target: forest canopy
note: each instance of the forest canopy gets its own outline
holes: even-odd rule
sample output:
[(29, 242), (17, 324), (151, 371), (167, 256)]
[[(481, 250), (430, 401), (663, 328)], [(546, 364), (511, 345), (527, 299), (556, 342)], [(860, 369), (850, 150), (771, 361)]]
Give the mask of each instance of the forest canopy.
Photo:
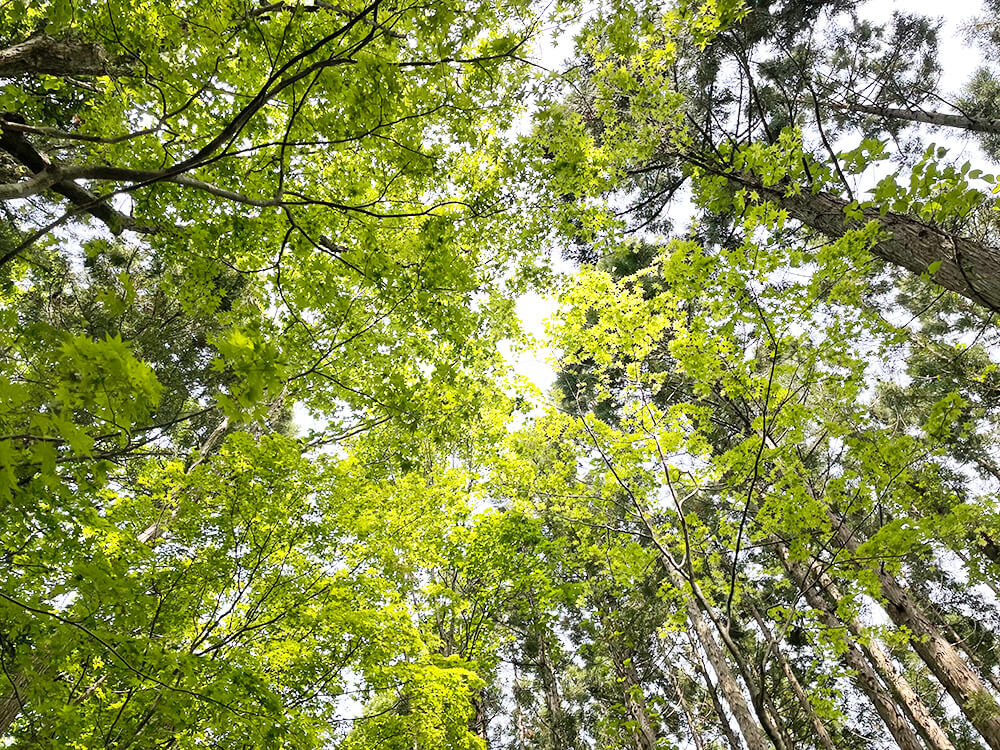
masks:
[[(7, 0), (0, 7), (0, 745), (7, 748), (633, 750), (1000, 750), (1000, 204), (1000, 3), (989, 0), (960, 29), (965, 52), (983, 64), (955, 87), (952, 29), (943, 20), (860, 0), (729, 0), (536, 4), (527, 0), (343, 0)], [(555, 353), (553, 386), (541, 393), (503, 355), (535, 344), (516, 308), (526, 294), (558, 301), (543, 343)]]

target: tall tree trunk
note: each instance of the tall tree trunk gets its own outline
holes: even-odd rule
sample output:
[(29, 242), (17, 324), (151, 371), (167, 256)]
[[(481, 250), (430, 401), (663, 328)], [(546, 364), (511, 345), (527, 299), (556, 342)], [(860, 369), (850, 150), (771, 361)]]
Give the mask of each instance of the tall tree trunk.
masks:
[(770, 628), (755, 606), (750, 602), (749, 608), (763, 635), (766, 642), (777, 660), (788, 683), (799, 704), (808, 717), (815, 733), (818, 744), (827, 750), (836, 750), (834, 743), (825, 725), (816, 713), (811, 701), (777, 642)]
[[(897, 627), (905, 627), (910, 635), (910, 644), (954, 700), (966, 717), (993, 750), (1000, 750), (1000, 706), (982, 679), (961, 657), (955, 649), (892, 574), (879, 567), (877, 573), (887, 613)], [(853, 553), (859, 546), (858, 540), (844, 522), (831, 511), (831, 519), (841, 545)]]
[(539, 654), (537, 662), (541, 679), (546, 707), (548, 714), (548, 722), (553, 744), (554, 750), (566, 750), (573, 745), (570, 739), (564, 736), (566, 722), (562, 705), (562, 698), (559, 692), (558, 681), (554, 668), (550, 661), (544, 633), (539, 633)]
[(475, 697), (471, 699), (473, 710), (469, 720), (469, 730), (482, 739), (485, 747), (489, 748), (488, 729), (489, 718), (486, 711), (486, 689), (482, 688), (478, 692)]
[[(865, 637), (864, 628), (857, 620), (853, 619), (845, 623), (852, 637), (888, 687), (917, 731), (931, 750), (954, 750), (954, 746), (910, 684), (897, 670), (889, 654), (881, 642)], [(802, 569), (803, 581), (811, 574), (816, 580), (816, 594), (828, 603), (829, 611), (834, 614), (842, 598), (834, 582), (824, 570), (815, 566), (807, 571)]]
[(24, 707), (23, 703), (24, 699), (22, 693), (30, 682), (29, 676), (24, 672), (7, 675), (11, 686), (6, 696), (0, 699), (0, 738), (6, 736), (10, 727), (20, 714)]
[(636, 747), (640, 750), (655, 750), (658, 742), (658, 737), (648, 713), (648, 708), (639, 678), (630, 655), (623, 654), (616, 644), (609, 642), (609, 647), (616, 672), (625, 688), (624, 695), (625, 704), (631, 718), (635, 725)]
[[(49, 649), (49, 644), (37, 644), (31, 659), (30, 669), (26, 672), (11, 673), (1, 661), (3, 672), (10, 684), (9, 690), (0, 700), (0, 738), (6, 736), (11, 726), (22, 712), (25, 706), (26, 697), (24, 691), (35, 681), (49, 676), (53, 670), (56, 659)], [(46, 655), (41, 656), (39, 652)]]
[[(695, 750), (705, 750), (705, 745), (693, 714), (685, 698), (679, 682), (672, 671), (667, 670), (665, 675), (669, 683), (673, 689), (677, 697), (678, 703), (685, 718), (689, 733), (695, 746)], [(728, 724), (725, 715), (719, 712), (719, 717), (721, 722)], [(717, 711), (722, 707), (717, 704), (717, 698), (713, 698), (713, 703), (716, 705)], [(709, 690), (714, 691), (713, 687), (709, 686)], [(730, 746), (736, 748), (735, 744)]]
[[(875, 639), (871, 639), (866, 642), (862, 641), (862, 649), (870, 661), (881, 675), (901, 706), (908, 715), (917, 731), (931, 750), (954, 750), (954, 746), (938, 723), (931, 715), (926, 705), (910, 684), (898, 671), (883, 643)], [(859, 638), (861, 631), (859, 625), (856, 621), (852, 621), (849, 626), (853, 635)]]
[[(698, 605), (691, 597), (686, 597), (687, 618), (697, 636), (698, 641), (716, 675), (723, 696), (737, 722), (749, 750), (769, 750), (769, 744), (763, 730), (752, 713), (737, 679), (716, 640)], [(674, 584), (682, 591), (685, 591), (684, 581), (677, 572), (671, 571)]]
[(47, 75), (64, 77), (82, 75), (108, 75), (112, 73), (105, 50), (98, 44), (87, 43), (70, 40), (60, 40), (43, 34), (31, 37), (25, 41), (0, 50), (0, 78), (8, 78), (20, 75)]
[(984, 133), (1000, 134), (1000, 119), (984, 117), (978, 117), (961, 114), (952, 114), (913, 108), (906, 109), (863, 104), (864, 103), (841, 103), (829, 101), (830, 105), (839, 110), (872, 115), (882, 117), (886, 119), (894, 119)]
[[(518, 750), (525, 750), (526, 746), (525, 742), (528, 738), (528, 730), (524, 725), (523, 716), (519, 702), (515, 699), (513, 710), (514, 716), (514, 723), (517, 746)], [(515, 694), (520, 685), (520, 679), (516, 666), (514, 669), (514, 678)]]
[[(845, 666), (854, 672), (856, 684), (869, 699), (893, 738), (901, 750), (924, 750), (916, 734), (899, 709), (893, 697), (880, 680), (852, 637), (845, 633), (846, 649), (841, 658)], [(803, 594), (808, 604), (818, 613), (823, 624), (831, 630), (845, 630), (845, 624), (839, 620), (829, 602), (810, 584), (804, 566), (790, 561), (784, 548), (779, 547), (779, 554), (786, 569)]]
[(691, 646), (692, 660), (701, 674), (710, 697), (716, 714), (719, 719), (720, 727), (726, 737), (731, 750), (743, 750), (743, 746), (731, 725), (729, 715), (720, 698), (717, 686), (705, 664), (699, 648), (699, 641), (689, 628), (687, 635)]
[[(855, 619), (844, 624), (836, 614), (836, 608), (841, 598), (833, 581), (824, 568), (807, 568), (799, 564), (793, 564), (788, 556), (788, 550), (780, 539), (775, 539), (777, 550), (785, 567), (796, 581), (811, 606), (823, 614), (824, 621), (830, 627), (847, 627), (850, 632), (848, 656), (853, 651), (862, 651), (864, 670), (870, 674), (872, 664), (890, 689), (897, 704), (901, 706), (913, 725), (932, 750), (955, 750), (952, 744), (922, 701), (906, 680), (899, 675), (889, 656), (877, 640), (866, 644), (864, 639), (858, 640), (865, 630)], [(898, 711), (885, 705), (881, 692), (885, 687), (876, 679), (873, 685), (867, 673), (861, 680), (862, 689), (877, 686), (880, 690), (865, 690), (901, 748), (912, 739), (913, 733), (908, 725), (899, 737)], [(852, 552), (858, 545), (845, 525), (831, 510), (827, 510), (829, 518), (841, 541), (846, 547), (853, 543)], [(777, 449), (777, 445), (770, 437), (765, 437), (765, 445), (771, 449)], [(816, 575), (819, 591), (807, 581), (810, 574)], [(827, 600), (828, 596), (833, 598), (833, 605)], [(860, 665), (850, 664), (854, 668)]]
[(799, 195), (786, 195), (783, 188), (765, 187), (758, 177), (718, 170), (714, 172), (728, 179), (734, 187), (752, 189), (784, 209), (790, 217), (831, 238), (839, 238), (851, 229), (859, 227), (871, 221), (878, 221), (887, 236), (872, 247), (872, 253), (886, 261), (919, 275), (927, 272), (931, 264), (940, 263), (932, 279), (944, 288), (957, 293), (993, 311), (1000, 311), (1000, 250), (967, 238), (951, 234), (940, 228), (911, 217), (891, 212), (883, 214), (876, 208), (864, 208), (860, 219), (846, 219), (845, 212), (849, 202), (829, 192), (812, 193), (806, 187)]
[[(688, 618), (704, 644), (712, 667), (716, 668), (716, 660), (727, 670), (728, 677), (725, 681), (721, 673), (719, 677), (724, 696), (729, 702), (732, 686), (736, 687), (734, 698), (740, 702), (741, 707), (731, 705), (740, 727), (746, 726), (745, 736), (747, 743), (760, 742), (766, 744), (752, 746), (751, 750), (767, 746), (763, 731), (777, 750), (787, 750), (778, 727), (769, 713), (770, 701), (763, 693), (763, 686), (755, 685), (752, 673), (739, 647), (730, 636), (728, 627), (720, 624), (690, 569), (686, 578), (655, 525), (651, 522), (647, 509), (631, 494), (631, 499), (640, 520), (656, 546), (661, 564), (673, 584), (679, 591), (686, 592), (690, 589), (691, 596), (685, 596)], [(702, 616), (702, 611), (711, 619), (713, 628), (719, 635), (733, 659), (748, 688), (759, 724), (749, 715), (741, 715), (748, 710), (741, 690), (709, 627)], [(709, 650), (710, 646), (715, 649), (715, 654)]]
[(940, 607), (925, 595), (918, 593), (918, 603), (929, 615), (932, 621), (942, 632), (953, 646), (961, 650), (984, 679), (989, 682), (994, 690), (1000, 691), (1000, 686), (997, 679), (983, 663), (981, 656), (969, 643), (969, 639), (961, 636), (948, 621)]

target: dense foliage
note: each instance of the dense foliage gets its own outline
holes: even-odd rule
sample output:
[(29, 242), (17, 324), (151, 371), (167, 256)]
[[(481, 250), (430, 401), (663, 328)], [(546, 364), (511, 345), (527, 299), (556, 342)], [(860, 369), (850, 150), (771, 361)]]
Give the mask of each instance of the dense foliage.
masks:
[[(11, 748), (595, 748), (1000, 750), (1000, 328), (1000, 246), (996, 243), (1000, 72), (986, 63), (960, 91), (941, 90), (940, 22), (902, 11), (879, 21), (860, 0), (738, 1), (534, 5), (526, 0), (460, 3), (203, 0), (9, 0), (0, 10), (0, 743)], [(559, 297), (547, 342), (558, 354), (555, 387), (538, 398), (500, 355), (527, 345), (514, 305), (528, 291)], [(965, 32), (990, 60), (1000, 38), (1000, 7), (989, 1)], [(574, 36), (573, 57), (549, 71), (535, 59), (554, 33)], [(552, 251), (574, 264), (572, 274), (553, 273)]]

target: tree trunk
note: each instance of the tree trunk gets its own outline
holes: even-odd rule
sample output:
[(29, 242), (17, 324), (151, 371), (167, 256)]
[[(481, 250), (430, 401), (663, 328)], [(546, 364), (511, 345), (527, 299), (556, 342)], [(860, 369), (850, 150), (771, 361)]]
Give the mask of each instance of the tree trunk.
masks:
[[(686, 721), (690, 735), (695, 745), (695, 750), (705, 750), (705, 745), (695, 721), (694, 717), (685, 699), (679, 682), (669, 670), (666, 670), (666, 677), (672, 687), (677, 697), (678, 702)], [(721, 707), (718, 703), (717, 698), (714, 694), (714, 686), (707, 684), (709, 690), (713, 696), (713, 700), (718, 712)], [(728, 728), (728, 723), (723, 713), (719, 712), (720, 721), (725, 723)], [(734, 750), (739, 750), (737, 745), (730, 744)]]
[[(691, 646), (693, 662), (704, 679), (706, 688), (710, 696), (715, 712), (719, 719), (721, 729), (726, 737), (731, 750), (743, 750), (743, 747), (731, 725), (728, 713), (721, 701), (718, 690), (703, 660), (698, 647), (698, 641), (689, 628), (687, 635)], [(676, 689), (680, 690), (679, 684)]]
[[(728, 626), (722, 625), (712, 611), (692, 572), (689, 579), (684, 576), (642, 504), (632, 495), (632, 501), (640, 520), (652, 539), (658, 551), (661, 564), (674, 586), (684, 593), (689, 587), (691, 595), (685, 597), (688, 617), (704, 644), (713, 668), (717, 669), (716, 660), (726, 671), (729, 678), (719, 675), (720, 685), (728, 702), (733, 685), (736, 689), (733, 699), (740, 701), (740, 707), (731, 705), (740, 727), (746, 727), (744, 735), (752, 750), (767, 746), (763, 731), (777, 750), (787, 750), (777, 725), (767, 710), (771, 707), (768, 696), (764, 695), (762, 686), (756, 686), (750, 669), (738, 646), (729, 634)], [(748, 688), (759, 723), (750, 716), (741, 714), (748, 709), (744, 697), (729, 666), (703, 617), (702, 612), (711, 618), (713, 629), (718, 633), (734, 660)], [(765, 744), (751, 745), (751, 741)], [(715, 648), (715, 655), (708, 649)]]
[[(948, 621), (943, 611), (926, 595), (920, 594), (919, 603), (929, 615), (934, 623), (943, 633), (952, 645), (965, 654), (968, 660), (982, 676), (996, 691), (1000, 691), (1000, 685), (995, 677), (984, 664), (980, 655), (969, 643), (969, 639), (961, 636)], [(989, 586), (996, 593), (995, 587)], [(961, 559), (962, 555), (956, 555)]]
[[(845, 632), (846, 650), (841, 658), (845, 666), (854, 672), (856, 684), (869, 699), (895, 741), (901, 750), (924, 750), (916, 734), (898, 708), (892, 696), (879, 679), (852, 637)], [(845, 625), (838, 619), (829, 603), (809, 582), (803, 565), (790, 561), (784, 548), (779, 547), (779, 554), (786, 569), (800, 589), (809, 605), (820, 615), (820, 619), (826, 627), (832, 630), (846, 630)]]
[(0, 78), (8, 78), (21, 75), (47, 75), (64, 77), (80, 75), (107, 75), (112, 73), (105, 50), (99, 45), (70, 40), (59, 40), (42, 33), (25, 41), (0, 50)]
[(946, 289), (957, 293), (993, 311), (1000, 311), (1000, 250), (961, 236), (953, 235), (938, 227), (904, 215), (888, 212), (883, 215), (876, 208), (864, 208), (861, 220), (847, 219), (844, 212), (849, 202), (828, 192), (811, 193), (806, 187), (799, 195), (786, 196), (781, 188), (765, 187), (757, 177), (722, 172), (733, 186), (754, 190), (787, 211), (790, 217), (831, 238), (839, 238), (852, 228), (857, 228), (871, 221), (878, 221), (888, 236), (877, 243), (870, 252), (886, 261), (919, 275), (928, 272), (930, 265), (941, 262), (932, 279)]
[[(734, 716), (749, 750), (769, 750), (769, 744), (763, 731), (752, 713), (741, 688), (732, 670), (695, 601), (687, 596), (686, 606), (688, 619), (706, 656), (716, 675), (721, 692)], [(684, 592), (684, 582), (677, 573), (671, 571), (674, 584)]]
[(808, 717), (818, 740), (818, 744), (827, 750), (836, 750), (834, 743), (827, 729), (817, 714), (806, 693), (773, 635), (770, 628), (755, 606), (751, 603), (750, 610), (760, 628), (765, 640), (778, 662), (799, 704)]
[(849, 111), (877, 116), (887, 119), (894, 119), (927, 124), (942, 127), (956, 128), (968, 131), (985, 133), (1000, 134), (1000, 119), (983, 117), (977, 117), (960, 114), (951, 114), (919, 109), (904, 109), (854, 103), (848, 104), (833, 102), (828, 103), (835, 108), (844, 111)]
[[(954, 746), (907, 680), (897, 671), (892, 659), (880, 641), (864, 637), (864, 628), (857, 620), (851, 620), (845, 624), (861, 650), (889, 688), (917, 731), (931, 750), (954, 750)], [(816, 578), (817, 594), (828, 602), (831, 612), (835, 612), (842, 598), (834, 582), (826, 572), (815, 567), (804, 576), (811, 574)]]
[(24, 673), (18, 673), (9, 676), (10, 688), (6, 696), (0, 699), (0, 738), (6, 736), (11, 726), (23, 710), (23, 698), (21, 694), (24, 689), (29, 683), (29, 677)]
[[(936, 721), (930, 714), (924, 702), (916, 693), (908, 681), (897, 671), (890, 655), (882, 643), (874, 638), (862, 646), (863, 651), (887, 684), (904, 710), (909, 716), (914, 726), (931, 750), (954, 750), (954, 746)], [(849, 623), (852, 634), (857, 638), (860, 634), (860, 629), (856, 620)]]
[(539, 649), (538, 666), (544, 694), (546, 708), (548, 713), (548, 721), (553, 743), (553, 747), (557, 750), (565, 750), (572, 745), (564, 735), (565, 721), (561, 696), (559, 692), (556, 674), (548, 656), (544, 633), (539, 633)]
[(658, 738), (648, 713), (647, 706), (638, 675), (630, 656), (623, 654), (615, 644), (609, 642), (609, 648), (616, 671), (625, 688), (624, 701), (630, 716), (635, 724), (636, 746), (639, 750), (656, 750)]
[[(967, 718), (993, 750), (1000, 750), (1000, 706), (980, 676), (973, 671), (894, 576), (879, 567), (877, 573), (886, 610), (897, 627), (906, 627), (910, 635), (910, 644), (954, 700)], [(831, 519), (841, 544), (853, 553), (858, 549), (859, 542), (841, 519), (831, 512)]]
[(43, 644), (38, 644), (31, 658), (31, 667), (29, 671), (11, 674), (3, 664), (3, 671), (10, 684), (9, 690), (6, 695), (0, 698), (0, 738), (6, 736), (11, 726), (24, 709), (25, 696), (23, 692), (35, 680), (48, 675), (52, 671), (54, 662), (52, 658), (41, 658), (38, 652), (47, 650)]
[[(127, 229), (148, 233), (149, 228), (137, 225), (132, 218), (116, 210), (104, 199), (70, 179), (62, 179), (49, 160), (32, 145), (23, 134), (8, 128), (1, 128), (0, 133), (0, 148), (31, 172), (33, 176), (25, 181), (3, 186), (0, 190), (0, 200), (22, 197), (35, 189), (47, 189), (59, 194), (71, 201), (75, 206), (105, 223), (111, 232), (117, 236)], [(14, 116), (3, 112), (7, 120)]]
[(477, 695), (471, 700), (473, 711), (469, 721), (469, 730), (482, 739), (485, 747), (489, 748), (488, 731), (489, 718), (486, 711), (486, 702), (487, 696), (485, 688), (479, 690)]
[[(889, 655), (876, 640), (869, 644), (861, 646), (865, 671), (871, 672), (870, 662), (877, 669), (896, 700), (932, 750), (954, 750), (953, 745), (908, 682), (897, 673)], [(831, 627), (844, 627), (836, 614), (836, 606), (841, 598), (832, 579), (823, 569), (813, 570), (791, 562), (785, 545), (776, 539), (778, 552), (786, 568), (796, 581), (811, 606), (823, 613), (824, 621)], [(894, 705), (890, 713), (877, 692), (866, 691), (901, 748), (905, 747), (893, 727), (898, 727), (897, 712)], [(842, 544), (853, 551), (858, 545), (846, 525), (828, 508), (830, 521)], [(856, 620), (845, 624), (854, 638), (848, 637), (849, 648), (848, 655), (853, 651), (859, 651), (857, 639), (864, 630)], [(815, 573), (820, 591), (808, 583), (808, 573)], [(906, 725), (903, 740), (909, 743), (914, 732)], [(775, 450), (778, 446), (771, 438), (765, 438), (767, 447)], [(863, 690), (870, 679), (864, 675), (861, 686)], [(875, 683), (881, 691), (885, 689), (876, 678)], [(834, 598), (832, 607), (827, 596)]]

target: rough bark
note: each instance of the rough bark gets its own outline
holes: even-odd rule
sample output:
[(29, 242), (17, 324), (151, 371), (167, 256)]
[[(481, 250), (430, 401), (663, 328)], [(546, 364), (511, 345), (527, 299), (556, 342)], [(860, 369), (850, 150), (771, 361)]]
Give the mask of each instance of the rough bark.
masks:
[(751, 604), (750, 609), (771, 651), (778, 662), (792, 691), (801, 707), (808, 717), (815, 733), (818, 744), (827, 750), (836, 750), (834, 743), (825, 725), (816, 713), (814, 708), (806, 692), (781, 649), (770, 628), (755, 606)]
[[(930, 750), (955, 750), (953, 745), (938, 723), (931, 715), (927, 707), (909, 683), (897, 670), (890, 655), (879, 640), (864, 638), (864, 627), (855, 619), (844, 623), (861, 650), (893, 694), (896, 700)], [(832, 578), (822, 569), (814, 567), (807, 575), (812, 575), (819, 590), (818, 594), (829, 603), (830, 611), (834, 613), (842, 597)]]
[(487, 699), (486, 689), (484, 688), (479, 690), (476, 696), (471, 699), (473, 710), (469, 720), (469, 730), (482, 739), (485, 747), (489, 747), (488, 729), (489, 719), (486, 709)]
[(657, 733), (649, 716), (648, 710), (641, 684), (630, 655), (623, 653), (614, 643), (609, 643), (609, 647), (616, 672), (624, 687), (624, 699), (626, 707), (632, 720), (635, 724), (636, 747), (640, 750), (656, 750), (658, 739)]
[(27, 671), (18, 672), (11, 674), (7, 669), (6, 664), (2, 664), (4, 674), (10, 687), (6, 694), (0, 700), (0, 738), (6, 736), (13, 723), (21, 714), (25, 706), (26, 697), (24, 693), (33, 681), (49, 675), (53, 668), (53, 659), (40, 657), (37, 649), (31, 659), (31, 668)]
[(6, 696), (0, 699), (0, 737), (5, 736), (13, 723), (23, 710), (23, 700), (22, 693), (29, 683), (29, 677), (24, 673), (18, 673), (8, 677), (11, 684), (9, 691)]
[[(939, 627), (948, 640), (965, 654), (968, 660), (976, 669), (984, 679), (988, 681), (994, 690), (1000, 691), (1000, 683), (984, 664), (980, 655), (970, 643), (968, 638), (963, 638), (948, 621), (944, 612), (932, 601), (926, 595), (921, 595), (918, 602), (930, 616), (935, 625)], [(993, 584), (987, 582), (988, 586), (996, 592)]]
[[(809, 569), (789, 559), (787, 547), (775, 538), (777, 550), (785, 567), (799, 586), (809, 604), (823, 615), (824, 622), (830, 627), (847, 627), (850, 633), (848, 637), (850, 666), (857, 671), (860, 666), (852, 652), (861, 655), (865, 673), (859, 672), (859, 686), (866, 692), (897, 742), (904, 747), (896, 732), (902, 731), (902, 741), (909, 743), (914, 731), (907, 725), (901, 729), (898, 722), (899, 714), (895, 705), (901, 706), (912, 724), (932, 750), (955, 750), (952, 744), (910, 685), (895, 669), (888, 655), (876, 640), (866, 645), (854, 640), (862, 634), (864, 628), (855, 620), (844, 624), (836, 614), (836, 606), (841, 597), (832, 579), (824, 569), (814, 568)], [(829, 518), (841, 544), (852, 551), (857, 548), (858, 542), (845, 524), (829, 509)], [(891, 691), (890, 706), (884, 705), (884, 685), (876, 679), (871, 683), (873, 664)], [(778, 445), (770, 438), (765, 438), (765, 444), (772, 450)], [(815, 579), (815, 585), (808, 582), (811, 574)], [(832, 606), (827, 597), (833, 598)]]
[(951, 114), (914, 108), (908, 109), (853, 103), (848, 104), (844, 103), (830, 102), (831, 106), (842, 111), (849, 111), (891, 119), (901, 120), (932, 125), (940, 127), (956, 128), (969, 131), (987, 133), (1000, 134), (1000, 119), (970, 116), (962, 114)]
[[(916, 693), (910, 684), (897, 670), (890, 655), (882, 643), (873, 639), (861, 647), (865, 654), (881, 675), (901, 706), (908, 715), (917, 731), (931, 750), (954, 750), (954, 746), (936, 721), (930, 714), (924, 702)], [(860, 636), (860, 629), (856, 621), (850, 623), (851, 632), (856, 636)]]
[(891, 212), (883, 214), (875, 208), (861, 209), (862, 219), (847, 219), (844, 212), (850, 202), (828, 192), (811, 193), (806, 190), (797, 195), (785, 195), (783, 189), (763, 186), (758, 178), (729, 173), (724, 175), (736, 187), (752, 189), (784, 209), (791, 218), (831, 238), (836, 238), (871, 221), (878, 221), (886, 236), (871, 249), (875, 256), (918, 275), (927, 272), (932, 264), (941, 263), (932, 277), (936, 283), (993, 311), (1000, 311), (1000, 249), (985, 245), (972, 239), (952, 234), (940, 228), (911, 217)]
[[(981, 677), (966, 662), (894, 576), (880, 567), (877, 572), (885, 608), (891, 620), (899, 627), (905, 627), (910, 635), (910, 644), (954, 700), (966, 717), (993, 750), (1000, 750), (1000, 706)], [(860, 546), (857, 538), (839, 518), (831, 516), (839, 542), (852, 553)]]
[[(893, 738), (901, 750), (923, 750), (921, 743), (889, 691), (882, 683), (852, 637), (845, 634), (846, 649), (841, 658), (844, 665), (855, 674), (855, 683), (869, 699)], [(786, 551), (781, 549), (780, 556), (791, 577), (799, 587), (809, 605), (818, 613), (823, 624), (831, 630), (845, 630), (845, 624), (838, 619), (829, 603), (809, 582), (803, 565), (788, 560)]]
[(712, 678), (702, 658), (696, 637), (689, 628), (687, 634), (691, 647), (692, 659), (697, 669), (701, 674), (710, 697), (716, 714), (719, 719), (720, 726), (731, 750), (743, 750), (743, 747), (731, 725), (729, 716), (721, 700), (716, 683)]
[(101, 45), (66, 39), (57, 39), (41, 33), (22, 42), (0, 50), (0, 78), (8, 78), (21, 75), (47, 75), (65, 77), (84, 75), (109, 75), (114, 72), (109, 63), (108, 55)]
[[(769, 750), (769, 744), (761, 727), (758, 723), (729, 664), (696, 603), (688, 597), (686, 606), (688, 619), (706, 656), (716, 675), (722, 695), (734, 716), (749, 750)], [(677, 574), (674, 583), (683, 590), (683, 582)]]

